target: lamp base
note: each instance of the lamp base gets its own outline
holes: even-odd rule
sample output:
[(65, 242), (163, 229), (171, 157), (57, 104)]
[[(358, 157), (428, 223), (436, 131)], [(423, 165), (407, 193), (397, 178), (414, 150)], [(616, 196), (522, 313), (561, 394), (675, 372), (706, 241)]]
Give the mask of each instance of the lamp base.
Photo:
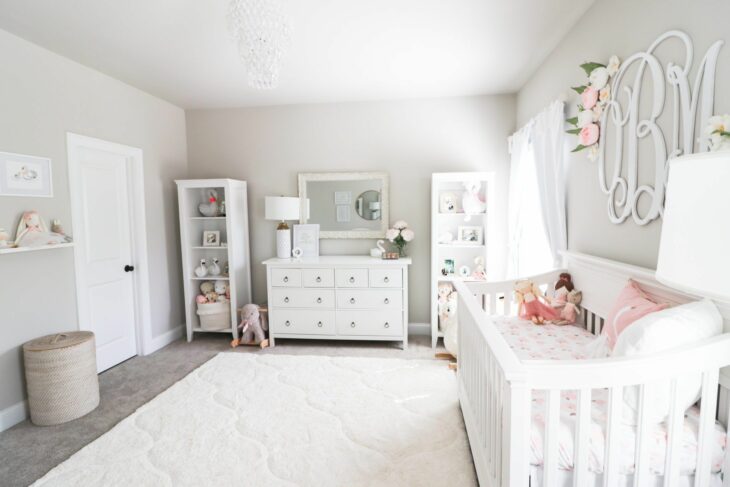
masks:
[(278, 229), (276, 233), (276, 238), (277, 258), (285, 259), (286, 258), (291, 258), (291, 232), (288, 228), (286, 229)]

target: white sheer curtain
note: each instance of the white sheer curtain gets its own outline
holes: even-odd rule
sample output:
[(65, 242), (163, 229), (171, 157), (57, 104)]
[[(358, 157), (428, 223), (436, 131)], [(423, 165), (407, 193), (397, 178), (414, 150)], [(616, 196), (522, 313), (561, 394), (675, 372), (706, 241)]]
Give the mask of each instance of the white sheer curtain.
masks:
[(565, 213), (565, 173), (563, 153), (563, 102), (555, 102), (510, 138), (510, 149), (511, 157), (508, 210), (509, 234), (507, 275), (512, 278), (545, 272), (560, 265), (559, 252), (567, 248)]

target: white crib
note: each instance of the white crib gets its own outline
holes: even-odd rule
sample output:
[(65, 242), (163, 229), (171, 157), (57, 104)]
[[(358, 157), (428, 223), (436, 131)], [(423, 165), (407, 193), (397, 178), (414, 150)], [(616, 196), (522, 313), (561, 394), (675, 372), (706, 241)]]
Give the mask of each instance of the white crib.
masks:
[[(644, 405), (645, 385), (660, 380), (671, 380), (673, 398), (678, 377), (691, 371), (702, 373), (701, 408), (695, 486), (710, 486), (711, 471), (709, 438), (716, 418), (726, 427), (730, 413), (728, 397), (730, 373), (720, 369), (730, 365), (730, 308), (727, 303), (717, 303), (725, 320), (725, 333), (699, 344), (669, 352), (638, 358), (616, 358), (574, 361), (523, 361), (518, 358), (488, 316), (514, 313), (512, 290), (514, 281), (487, 283), (457, 283), (459, 327), (459, 396), (480, 486), (529, 486), (532, 469), (530, 462), (531, 395), (533, 390), (544, 390), (547, 398), (545, 411), (544, 456), (541, 482), (546, 486), (564, 485), (564, 477), (558, 466), (557, 448), (561, 391), (576, 391), (578, 399), (576, 414), (572, 485), (582, 487), (591, 484), (587, 454), (592, 389), (608, 389), (608, 420), (606, 429), (603, 486), (618, 485), (618, 435), (624, 386), (640, 385), (639, 419), (636, 434), (634, 486), (649, 485), (648, 458), (649, 440)], [(582, 325), (592, 333), (598, 334), (611, 305), (629, 278), (636, 280), (650, 295), (659, 300), (678, 304), (698, 298), (659, 285), (651, 270), (577, 253), (564, 253), (564, 269), (531, 278), (544, 289), (552, 287), (561, 272), (570, 272), (577, 288), (583, 290)], [(665, 487), (678, 485), (679, 473), (680, 433), (685, 411), (672, 407), (667, 422), (668, 434), (663, 483)], [(730, 466), (726, 455), (724, 466), (724, 486), (730, 485)]]

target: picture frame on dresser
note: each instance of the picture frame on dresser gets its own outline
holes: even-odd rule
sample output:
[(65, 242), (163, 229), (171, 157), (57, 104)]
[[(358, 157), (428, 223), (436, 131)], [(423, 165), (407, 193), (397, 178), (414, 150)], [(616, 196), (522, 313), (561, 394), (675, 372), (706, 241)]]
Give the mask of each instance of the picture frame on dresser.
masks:
[(300, 257), (319, 257), (319, 224), (295, 224), (293, 230), (293, 248), (297, 248), (301, 249), (302, 253)]

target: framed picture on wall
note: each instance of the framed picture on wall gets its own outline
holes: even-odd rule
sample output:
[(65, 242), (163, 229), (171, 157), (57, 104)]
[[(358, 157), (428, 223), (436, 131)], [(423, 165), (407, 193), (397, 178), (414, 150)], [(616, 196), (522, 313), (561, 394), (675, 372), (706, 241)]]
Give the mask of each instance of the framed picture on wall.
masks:
[(302, 252), (301, 257), (315, 257), (319, 256), (319, 240), (320, 224), (295, 224), (293, 230), (293, 247), (301, 249)]
[(336, 191), (334, 194), (335, 205), (347, 205), (351, 204), (352, 197), (352, 193), (349, 191)]
[(51, 159), (47, 158), (25, 155), (4, 152), (0, 152), (0, 196), (53, 197)]
[(336, 221), (340, 223), (350, 222), (351, 218), (351, 213), (349, 205), (336, 205)]

